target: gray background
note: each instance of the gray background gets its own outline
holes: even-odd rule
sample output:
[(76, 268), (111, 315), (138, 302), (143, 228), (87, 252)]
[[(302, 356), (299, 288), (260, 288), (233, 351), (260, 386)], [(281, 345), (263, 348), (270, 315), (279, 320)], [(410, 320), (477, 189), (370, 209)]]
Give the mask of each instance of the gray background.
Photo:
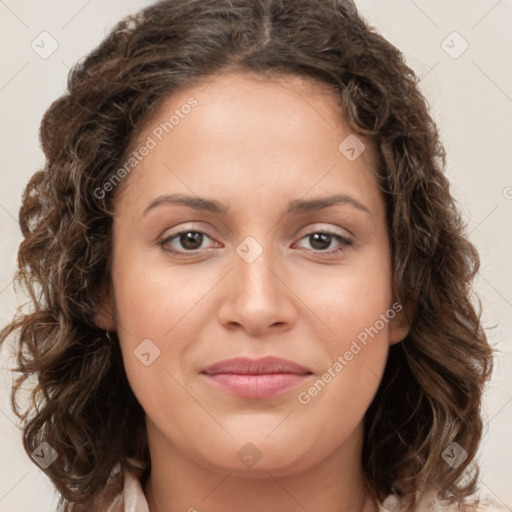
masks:
[[(512, 51), (512, 0), (355, 0), (361, 13), (386, 37), (403, 52), (408, 63), (421, 77), (421, 87), (430, 104), (448, 154), (448, 172), (453, 192), (468, 223), (470, 237), (480, 251), (481, 267), (474, 286), (483, 303), (483, 322), (492, 343), (500, 350), (493, 379), (485, 396), (486, 433), (478, 456), (482, 469), (480, 483), (482, 492), (507, 505), (512, 510), (511, 462), (512, 388), (512, 272), (510, 268), (512, 201), (511, 143), (512, 139), (512, 73), (510, 64)], [(17, 247), (21, 239), (17, 218), (21, 192), (28, 179), (44, 162), (38, 143), (38, 128), (41, 117), (51, 102), (64, 92), (69, 67), (96, 45), (119, 18), (149, 4), (142, 0), (47, 0), (43, 3), (32, 0), (0, 0), (0, 131), (1, 160), (0, 174), (0, 324), (5, 325), (24, 298), (11, 287)], [(8, 351), (3, 350), (0, 364), (0, 512), (54, 512), (56, 503), (49, 480), (32, 464), (23, 451), (15, 418), (9, 406), (8, 389), (11, 377), (7, 369), (10, 364)], [(52, 43), (59, 46), (47, 59), (39, 54), (50, 49)], [(48, 32), (56, 43), (46, 36), (41, 32)]]

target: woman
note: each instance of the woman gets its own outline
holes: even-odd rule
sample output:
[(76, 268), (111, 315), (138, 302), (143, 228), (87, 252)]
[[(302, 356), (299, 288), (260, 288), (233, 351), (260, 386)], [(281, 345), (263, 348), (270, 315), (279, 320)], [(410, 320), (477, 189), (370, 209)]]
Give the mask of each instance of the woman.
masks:
[(120, 22), (100, 46), (70, 73), (68, 93), (51, 105), (42, 122), (41, 137), (47, 160), (45, 168), (33, 176), (25, 191), (20, 217), (24, 238), (19, 250), (19, 279), (33, 298), (34, 311), (20, 314), (2, 331), (1, 340), (16, 332), (20, 376), (13, 393), (30, 377), (37, 377), (31, 408), (16, 411), (24, 421), (25, 449), (52, 480), (61, 495), (60, 510), (159, 511), (331, 511), (426, 510), (430, 507), (474, 506), (477, 475), (475, 457), (482, 431), (481, 392), (492, 371), (492, 352), (470, 299), (471, 281), (478, 268), (478, 255), (468, 239), (444, 174), (445, 153), (414, 74), (398, 50), (367, 25), (351, 2), (338, 0), (166, 0)]

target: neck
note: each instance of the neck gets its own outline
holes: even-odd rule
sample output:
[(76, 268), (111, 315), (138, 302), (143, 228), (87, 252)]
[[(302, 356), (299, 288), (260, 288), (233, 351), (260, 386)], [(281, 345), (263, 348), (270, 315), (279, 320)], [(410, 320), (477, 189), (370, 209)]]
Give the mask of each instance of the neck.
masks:
[(358, 427), (344, 444), (324, 459), (298, 473), (289, 472), (279, 473), (270, 469), (247, 475), (241, 475), (227, 469), (222, 470), (208, 467), (193, 460), (167, 441), (155, 427), (148, 422), (152, 471), (144, 487), (150, 512), (233, 512), (243, 510), (247, 512), (296, 512), (300, 511), (317, 512), (378, 512), (378, 506), (368, 493), (361, 466), (362, 426)]

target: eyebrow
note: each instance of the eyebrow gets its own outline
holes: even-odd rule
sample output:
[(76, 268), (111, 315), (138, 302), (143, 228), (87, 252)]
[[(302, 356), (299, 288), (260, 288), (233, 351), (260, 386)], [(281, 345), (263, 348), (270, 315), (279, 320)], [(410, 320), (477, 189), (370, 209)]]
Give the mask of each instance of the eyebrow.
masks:
[[(178, 194), (163, 195), (156, 198), (147, 206), (143, 213), (143, 216), (152, 210), (163, 204), (176, 204), (185, 206), (198, 211), (206, 211), (220, 215), (227, 215), (229, 212), (229, 207), (215, 200)], [(335, 205), (342, 204), (350, 205), (361, 211), (371, 215), (370, 209), (354, 198), (345, 194), (338, 194), (325, 197), (317, 198), (306, 200), (298, 199), (290, 201), (287, 205), (286, 214), (298, 214), (308, 212), (321, 210)]]

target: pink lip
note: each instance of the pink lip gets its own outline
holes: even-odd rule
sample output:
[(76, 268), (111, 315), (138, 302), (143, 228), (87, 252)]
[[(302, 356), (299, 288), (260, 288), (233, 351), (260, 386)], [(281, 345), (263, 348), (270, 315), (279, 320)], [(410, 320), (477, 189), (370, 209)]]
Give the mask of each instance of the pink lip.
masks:
[(201, 373), (205, 375), (212, 385), (229, 393), (243, 398), (262, 398), (274, 396), (285, 392), (301, 383), (312, 374), (310, 370), (290, 361), (275, 357), (266, 357), (259, 359), (237, 358), (221, 361), (205, 368)]

